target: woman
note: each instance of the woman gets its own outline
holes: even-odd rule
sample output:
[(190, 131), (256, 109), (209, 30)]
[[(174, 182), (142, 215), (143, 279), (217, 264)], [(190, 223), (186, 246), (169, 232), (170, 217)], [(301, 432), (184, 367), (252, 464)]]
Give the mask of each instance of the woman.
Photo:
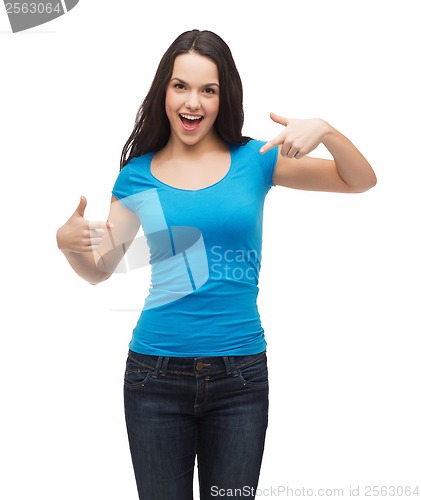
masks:
[[(237, 498), (254, 498), (259, 476), (268, 419), (268, 376), (264, 333), (256, 304), (261, 256), (263, 205), (267, 193), (274, 184), (298, 189), (353, 193), (366, 191), (376, 184), (376, 177), (368, 162), (348, 139), (322, 119), (290, 119), (271, 114), (271, 118), (284, 127), (278, 136), (266, 143), (243, 136), (242, 84), (229, 48), (222, 39), (212, 32), (194, 30), (181, 34), (164, 54), (150, 89), (138, 113), (134, 130), (123, 149), (120, 173), (115, 184), (107, 222), (89, 222), (84, 219), (86, 200), (83, 196), (76, 211), (57, 233), (58, 245), (75, 271), (88, 282), (96, 284), (109, 278), (132, 243), (141, 224), (147, 238), (152, 268), (152, 285), (129, 346), (124, 385), (126, 423), (139, 497), (146, 500), (186, 500), (192, 498), (193, 470), (197, 455), (201, 500), (233, 495)], [(313, 158), (306, 155), (323, 143), (333, 156), (333, 160)]]

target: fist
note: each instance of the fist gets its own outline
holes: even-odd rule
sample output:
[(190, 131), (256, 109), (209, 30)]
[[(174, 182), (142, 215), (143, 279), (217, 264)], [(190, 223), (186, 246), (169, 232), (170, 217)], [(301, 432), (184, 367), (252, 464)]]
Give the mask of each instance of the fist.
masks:
[(82, 196), (78, 205), (75, 211), (64, 225), (58, 229), (56, 237), (58, 248), (63, 251), (69, 251), (77, 253), (83, 253), (92, 252), (98, 249), (107, 230), (113, 227), (113, 223), (101, 221), (89, 221), (84, 218), (84, 213), (86, 208), (87, 202), (86, 198)]

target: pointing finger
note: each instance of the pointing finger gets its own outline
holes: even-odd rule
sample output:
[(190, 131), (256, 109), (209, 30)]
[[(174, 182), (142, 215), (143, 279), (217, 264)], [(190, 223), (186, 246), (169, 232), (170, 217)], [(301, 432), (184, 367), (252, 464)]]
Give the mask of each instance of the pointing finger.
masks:
[(275, 147), (283, 144), (285, 140), (285, 136), (283, 132), (277, 136), (269, 141), (261, 147), (260, 152), (261, 153), (265, 153), (271, 149)]
[(260, 153), (263, 154), (265, 153), (276, 146), (277, 144), (272, 141), (268, 141), (265, 145), (260, 148)]
[(278, 115), (272, 112), (270, 114), (271, 119), (277, 123), (286, 126), (288, 125), (289, 119), (285, 117)]

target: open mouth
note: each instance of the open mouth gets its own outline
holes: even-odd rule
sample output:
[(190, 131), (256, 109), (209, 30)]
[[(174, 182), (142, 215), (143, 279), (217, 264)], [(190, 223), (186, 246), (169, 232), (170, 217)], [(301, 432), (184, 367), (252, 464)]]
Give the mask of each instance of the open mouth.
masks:
[(195, 130), (199, 127), (201, 122), (203, 121), (204, 117), (199, 115), (192, 115), (186, 114), (182, 113), (184, 114), (179, 114), (180, 119), (182, 123), (184, 129), (187, 130), (192, 131), (190, 130)]

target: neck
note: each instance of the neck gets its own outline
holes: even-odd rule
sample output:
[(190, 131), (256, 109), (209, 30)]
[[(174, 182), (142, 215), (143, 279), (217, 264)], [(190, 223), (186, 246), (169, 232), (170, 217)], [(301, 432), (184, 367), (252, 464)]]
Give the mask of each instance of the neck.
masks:
[(184, 157), (201, 156), (209, 152), (217, 150), (226, 149), (227, 145), (219, 138), (216, 133), (208, 134), (208, 135), (198, 143), (193, 145), (188, 145), (180, 141), (172, 135), (164, 148), (166, 154), (172, 157)]

